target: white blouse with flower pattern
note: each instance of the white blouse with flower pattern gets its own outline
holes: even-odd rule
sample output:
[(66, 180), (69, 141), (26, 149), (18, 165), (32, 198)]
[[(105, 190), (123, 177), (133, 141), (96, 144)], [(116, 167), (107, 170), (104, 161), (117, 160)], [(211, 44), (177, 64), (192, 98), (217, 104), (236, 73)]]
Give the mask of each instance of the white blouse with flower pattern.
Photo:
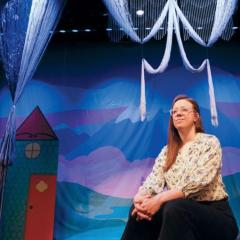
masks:
[(164, 147), (156, 159), (152, 171), (148, 176), (139, 190), (150, 194), (157, 194), (163, 191), (165, 186), (170, 190), (173, 189), (178, 189), (182, 191), (186, 198), (190, 198), (199, 201), (212, 201), (224, 199), (228, 196), (225, 190), (221, 175), (221, 169), (222, 165), (221, 160), (222, 155), (221, 148), (219, 141), (215, 136), (203, 133), (197, 133), (193, 140), (185, 144), (179, 152), (174, 163), (168, 171), (164, 172), (163, 169), (166, 159), (167, 146)]

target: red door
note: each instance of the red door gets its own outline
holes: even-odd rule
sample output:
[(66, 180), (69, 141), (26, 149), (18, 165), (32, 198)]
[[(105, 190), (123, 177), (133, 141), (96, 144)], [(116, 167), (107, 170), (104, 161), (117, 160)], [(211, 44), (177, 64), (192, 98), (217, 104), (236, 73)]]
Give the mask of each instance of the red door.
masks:
[(55, 207), (56, 185), (56, 175), (32, 175), (30, 179), (30, 185), (28, 199), (28, 203), (26, 211), (26, 215), (25, 232), (24, 240), (53, 240), (54, 214)]

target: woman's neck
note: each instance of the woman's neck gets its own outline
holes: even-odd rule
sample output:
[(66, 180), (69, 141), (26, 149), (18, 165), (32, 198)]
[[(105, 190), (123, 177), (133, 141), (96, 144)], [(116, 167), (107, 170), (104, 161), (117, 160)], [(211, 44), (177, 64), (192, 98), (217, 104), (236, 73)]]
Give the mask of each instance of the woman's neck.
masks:
[(182, 146), (183, 145), (192, 140), (193, 140), (196, 134), (195, 126), (194, 128), (188, 129), (178, 130), (178, 132), (182, 142)]

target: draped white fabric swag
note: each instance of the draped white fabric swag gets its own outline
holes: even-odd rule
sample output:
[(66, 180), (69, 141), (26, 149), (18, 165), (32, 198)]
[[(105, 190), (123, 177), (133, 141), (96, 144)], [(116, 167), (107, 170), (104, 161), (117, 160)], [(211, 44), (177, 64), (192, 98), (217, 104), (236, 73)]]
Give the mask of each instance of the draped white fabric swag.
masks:
[[(191, 38), (199, 44), (205, 47), (209, 47), (213, 45), (223, 33), (227, 25), (233, 14), (237, 4), (237, 0), (215, 0), (216, 4), (214, 20), (210, 36), (206, 43), (199, 34), (195, 30), (183, 13), (176, 0), (167, 0), (165, 5), (162, 10), (160, 15), (149, 33), (145, 38), (141, 39), (140, 38), (137, 33), (128, 7), (128, 0), (104, 0), (106, 6), (113, 17), (125, 33), (134, 41), (143, 44), (155, 36), (162, 27), (163, 23), (166, 18), (168, 19), (167, 30), (167, 37), (165, 51), (160, 65), (155, 69), (150, 65), (146, 59), (142, 58), (141, 79), (141, 92), (140, 103), (141, 119), (143, 122), (146, 117), (146, 107), (145, 84), (144, 72), (146, 71), (151, 74), (162, 73), (167, 68), (171, 53), (172, 45), (173, 32), (175, 32), (180, 52), (185, 68), (193, 72), (200, 72), (207, 68), (209, 91), (210, 101), (211, 119), (213, 126), (218, 126), (218, 121), (214, 90), (210, 64), (209, 59), (205, 59), (198, 68), (194, 68), (188, 59), (183, 44), (182, 38), (180, 32), (180, 23), (182, 23), (183, 27), (188, 33)], [(196, 0), (194, 4), (198, 4)]]

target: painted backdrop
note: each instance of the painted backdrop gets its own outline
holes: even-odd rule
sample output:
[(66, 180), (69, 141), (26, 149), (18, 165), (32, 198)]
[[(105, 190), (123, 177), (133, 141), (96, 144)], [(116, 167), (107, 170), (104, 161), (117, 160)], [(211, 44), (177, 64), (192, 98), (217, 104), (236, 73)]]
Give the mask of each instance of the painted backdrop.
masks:
[[(115, 240), (119, 239), (124, 228), (132, 198), (139, 186), (150, 171), (155, 159), (162, 147), (166, 144), (169, 113), (172, 99), (178, 94), (188, 94), (199, 102), (206, 132), (214, 134), (220, 139), (223, 149), (223, 173), (225, 185), (230, 197), (230, 202), (240, 226), (240, 76), (239, 63), (233, 59), (238, 59), (240, 52), (239, 44), (219, 43), (207, 51), (190, 42), (187, 43), (187, 51), (192, 62), (198, 66), (205, 56), (209, 56), (212, 68), (219, 119), (219, 128), (211, 127), (209, 104), (207, 73), (192, 74), (184, 69), (176, 46), (173, 50), (171, 62), (165, 73), (157, 75), (146, 75), (147, 111), (147, 120), (142, 123), (139, 119), (140, 65), (142, 53), (154, 66), (158, 65), (163, 54), (164, 46), (162, 42), (155, 42), (145, 45), (143, 49), (138, 45), (131, 43), (123, 43), (119, 44), (95, 42), (89, 43), (58, 41), (52, 40), (34, 78), (27, 86), (17, 108), (17, 121), (19, 125), (38, 104), (58, 136), (60, 147), (58, 170), (57, 197), (55, 220), (55, 240)], [(0, 95), (0, 136), (2, 136), (10, 106), (10, 96), (6, 88), (5, 83), (1, 82)]]

